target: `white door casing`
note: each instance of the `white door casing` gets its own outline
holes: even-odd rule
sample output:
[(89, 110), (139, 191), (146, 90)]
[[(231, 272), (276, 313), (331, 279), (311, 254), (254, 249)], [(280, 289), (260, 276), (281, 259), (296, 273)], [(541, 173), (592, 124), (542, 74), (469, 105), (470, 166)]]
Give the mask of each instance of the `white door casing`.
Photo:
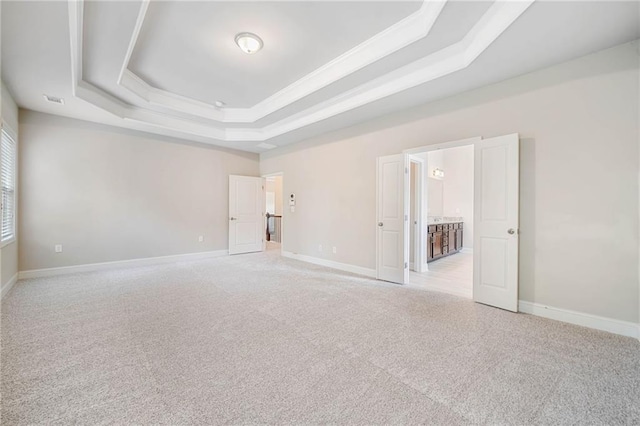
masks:
[(519, 140), (518, 133), (479, 141), (475, 143), (474, 163), (474, 262), (473, 295), (475, 301), (514, 312), (518, 311), (518, 249), (519, 237), (518, 233), (519, 221)]
[(264, 251), (264, 210), (266, 203), (264, 189), (264, 179), (259, 177), (229, 175), (229, 254), (237, 254)]
[(377, 158), (377, 186), (376, 263), (377, 279), (403, 284), (408, 282), (409, 272), (408, 264), (409, 242), (408, 234), (409, 230), (408, 217), (409, 202), (408, 193), (409, 189), (408, 156), (401, 154), (381, 157)]
[[(427, 271), (426, 262), (426, 237), (427, 233), (426, 220), (426, 211), (424, 201), (424, 196), (426, 189), (424, 184), (425, 180), (427, 162), (425, 158), (413, 155), (409, 155), (409, 161), (416, 165), (416, 182), (415, 193), (409, 195), (415, 198), (415, 220), (417, 223), (415, 226), (415, 233), (416, 232), (414, 244), (415, 257), (414, 262), (414, 270), (419, 273)], [(413, 227), (410, 232), (414, 232)], [(410, 226), (414, 226), (411, 222)]]

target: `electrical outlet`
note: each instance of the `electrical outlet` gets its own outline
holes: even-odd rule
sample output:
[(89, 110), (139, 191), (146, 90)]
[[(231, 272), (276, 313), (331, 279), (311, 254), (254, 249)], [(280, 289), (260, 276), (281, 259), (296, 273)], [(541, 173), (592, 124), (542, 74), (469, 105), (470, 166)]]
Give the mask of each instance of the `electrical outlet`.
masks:
[(336, 254), (337, 252), (337, 250), (335, 246), (333, 248), (333, 253)]
[(63, 246), (60, 244), (56, 244), (54, 247), (55, 253), (62, 253), (63, 251)]
[(198, 242), (202, 242), (204, 241), (204, 237), (202, 235), (198, 237)]
[(320, 244), (318, 247), (318, 251), (321, 252), (323, 251), (323, 246)]

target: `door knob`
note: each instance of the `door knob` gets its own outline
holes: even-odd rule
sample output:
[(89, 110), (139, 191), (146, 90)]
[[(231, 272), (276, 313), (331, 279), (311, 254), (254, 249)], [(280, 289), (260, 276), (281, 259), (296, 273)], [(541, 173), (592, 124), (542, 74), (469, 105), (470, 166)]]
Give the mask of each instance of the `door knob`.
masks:
[(230, 217), (230, 220), (234, 221), (238, 219), (234, 217)]
[(515, 234), (515, 230), (512, 228), (508, 229), (507, 233), (511, 235)]
[(383, 222), (378, 222), (378, 226), (381, 227), (383, 226)]

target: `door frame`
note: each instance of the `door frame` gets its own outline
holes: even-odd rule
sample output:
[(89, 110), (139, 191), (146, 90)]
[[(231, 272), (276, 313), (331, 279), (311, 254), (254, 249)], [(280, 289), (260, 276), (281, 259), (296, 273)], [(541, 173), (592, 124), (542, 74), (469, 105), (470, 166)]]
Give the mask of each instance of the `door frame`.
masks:
[(402, 153), (407, 155), (425, 153), (431, 151), (441, 150), (451, 148), (461, 147), (463, 146), (474, 145), (483, 139), (483, 138), (479, 136), (475, 137), (452, 141), (424, 146), (403, 150)]
[(427, 160), (414, 155), (408, 155), (409, 160), (409, 164), (416, 164), (416, 176), (415, 193), (410, 195), (410, 197), (415, 197), (414, 206), (415, 206), (414, 217), (416, 223), (415, 227), (417, 234), (414, 239), (414, 257), (413, 262), (415, 272), (421, 273), (428, 270), (427, 263), (423, 262), (426, 252), (426, 240), (423, 236), (425, 230), (423, 218), (424, 206), (423, 202), (426, 189), (424, 182), (426, 176), (425, 171), (427, 164)]
[[(284, 184), (284, 172), (272, 172), (274, 173), (262, 174), (261, 176), (265, 181), (265, 219), (266, 217), (266, 178), (270, 177), (281, 176), (282, 178), (282, 203), (281, 234), (280, 249), (281, 255), (284, 251), (284, 236), (285, 220), (286, 206), (285, 199), (288, 197), (285, 197)], [(266, 251), (266, 238), (264, 244)], [(265, 233), (266, 231), (266, 220), (265, 222)]]
[[(420, 159), (423, 163), (422, 169), (423, 173), (422, 179), (424, 180), (427, 176), (426, 176), (428, 165), (428, 161), (414, 156), (417, 154), (422, 154), (434, 151), (467, 146), (475, 146), (477, 142), (482, 141), (482, 137), (481, 136), (464, 139), (429, 145), (408, 149), (402, 151), (405, 156), (408, 156), (409, 159), (416, 158)], [(419, 203), (424, 212), (428, 211), (427, 199), (427, 189), (425, 184), (422, 189), (418, 194), (421, 199), (416, 199), (416, 203)], [(427, 233), (425, 231), (428, 225), (426, 225), (419, 234), (419, 244), (423, 251), (423, 254), (426, 254)], [(415, 272), (424, 272), (428, 271), (428, 267), (425, 261), (420, 270)], [(474, 222), (474, 230), (475, 228), (475, 214), (471, 220)], [(471, 298), (473, 299), (473, 288)], [(459, 295), (459, 293), (454, 294)]]

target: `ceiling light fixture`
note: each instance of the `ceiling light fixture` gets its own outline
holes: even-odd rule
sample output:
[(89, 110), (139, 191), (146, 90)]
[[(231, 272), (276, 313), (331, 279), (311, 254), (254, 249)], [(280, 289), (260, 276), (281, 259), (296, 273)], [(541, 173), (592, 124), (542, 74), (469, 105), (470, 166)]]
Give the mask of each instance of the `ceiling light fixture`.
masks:
[(235, 40), (236, 44), (240, 47), (241, 50), (248, 54), (253, 54), (257, 52), (262, 49), (263, 45), (263, 41), (256, 35), (252, 33), (244, 32), (236, 35)]
[(218, 108), (222, 108), (226, 106), (226, 103), (220, 100), (216, 100), (218, 101), (215, 101), (214, 105)]

